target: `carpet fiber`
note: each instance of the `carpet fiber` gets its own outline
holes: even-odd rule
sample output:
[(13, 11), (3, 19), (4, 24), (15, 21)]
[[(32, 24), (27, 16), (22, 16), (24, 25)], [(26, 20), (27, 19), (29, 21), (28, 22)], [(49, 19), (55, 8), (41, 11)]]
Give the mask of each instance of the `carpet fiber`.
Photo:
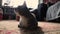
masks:
[[(18, 21), (14, 20), (2, 20), (4, 21), (0, 21), (0, 34), (38, 34), (36, 33), (41, 34), (43, 34), (44, 31), (44, 34), (60, 34), (60, 24), (56, 23), (43, 22), (38, 22), (38, 26), (42, 28), (40, 31), (40, 33), (37, 29), (36, 31), (34, 30), (35, 31), (28, 30), (24, 31), (26, 30), (21, 30), (17, 27), (19, 23)], [(43, 32), (41, 32), (42, 29)]]

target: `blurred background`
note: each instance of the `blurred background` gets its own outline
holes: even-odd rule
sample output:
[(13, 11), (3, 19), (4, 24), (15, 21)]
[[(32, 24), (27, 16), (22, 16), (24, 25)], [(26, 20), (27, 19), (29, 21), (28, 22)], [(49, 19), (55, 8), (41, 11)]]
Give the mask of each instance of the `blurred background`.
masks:
[[(55, 9), (53, 9), (54, 11), (51, 11), (51, 13), (49, 12), (48, 8), (51, 6), (53, 6), (54, 4), (57, 3), (57, 1), (59, 1), (59, 0), (0, 0), (0, 20), (19, 20), (19, 16), (15, 15), (15, 13), (14, 13), (14, 8), (18, 7), (19, 6), (23, 5), (24, 1), (26, 2), (26, 5), (32, 14), (33, 13), (33, 15), (35, 15), (35, 17), (36, 17), (37, 21), (45, 21), (45, 22), (47, 21), (50, 22), (51, 21), (51, 22), (55, 22), (56, 21), (56, 22), (60, 22), (59, 20), (60, 20), (60, 17), (58, 15), (60, 15), (59, 10), (57, 9), (59, 14), (58, 15), (56, 14), (57, 16), (54, 17), (54, 14), (53, 14), (55, 10), (57, 14), (57, 11)], [(50, 17), (53, 17), (53, 18), (50, 18)], [(49, 15), (50, 13), (51, 15)], [(55, 8), (55, 7), (54, 7)], [(53, 12), (53, 13), (52, 12)], [(51, 14), (52, 13), (52, 14)], [(49, 16), (48, 15), (49, 15)], [(49, 18), (50, 18), (50, 19)]]
[(26, 4), (29, 9), (33, 8), (32, 11), (38, 8), (38, 4), (43, 2), (43, 0), (0, 0), (0, 5), (1, 11), (0, 12), (1, 12), (4, 14), (0, 14), (0, 20), (7, 20), (14, 19), (12, 20), (17, 19), (19, 19), (19, 17), (15, 15), (14, 10), (14, 8), (19, 7), (17, 6), (23, 5), (24, 1), (26, 1)]

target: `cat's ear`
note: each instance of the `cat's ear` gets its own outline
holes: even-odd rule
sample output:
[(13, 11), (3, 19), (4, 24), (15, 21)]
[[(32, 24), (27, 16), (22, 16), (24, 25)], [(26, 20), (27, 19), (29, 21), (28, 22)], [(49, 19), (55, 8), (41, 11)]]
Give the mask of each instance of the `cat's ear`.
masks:
[(27, 7), (26, 2), (27, 1), (24, 1), (23, 6), (26, 7)]

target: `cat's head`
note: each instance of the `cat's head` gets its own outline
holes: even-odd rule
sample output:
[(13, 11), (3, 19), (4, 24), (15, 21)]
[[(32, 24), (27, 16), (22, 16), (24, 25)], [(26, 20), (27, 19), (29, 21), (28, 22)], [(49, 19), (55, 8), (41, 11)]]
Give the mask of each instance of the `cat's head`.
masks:
[(14, 11), (20, 15), (24, 15), (30, 12), (29, 11), (29, 10), (26, 5), (26, 2), (24, 2), (24, 4), (20, 6), (19, 6), (15, 9), (16, 10)]

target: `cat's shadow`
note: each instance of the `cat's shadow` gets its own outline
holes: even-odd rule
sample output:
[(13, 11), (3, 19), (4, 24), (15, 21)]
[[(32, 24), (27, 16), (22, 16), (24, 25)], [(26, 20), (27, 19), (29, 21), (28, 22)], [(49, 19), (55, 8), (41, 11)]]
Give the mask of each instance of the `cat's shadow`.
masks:
[(20, 34), (44, 34), (44, 32), (43, 32), (41, 27), (38, 28), (34, 30), (29, 30), (25, 29), (27, 30), (23, 29), (20, 29)]

